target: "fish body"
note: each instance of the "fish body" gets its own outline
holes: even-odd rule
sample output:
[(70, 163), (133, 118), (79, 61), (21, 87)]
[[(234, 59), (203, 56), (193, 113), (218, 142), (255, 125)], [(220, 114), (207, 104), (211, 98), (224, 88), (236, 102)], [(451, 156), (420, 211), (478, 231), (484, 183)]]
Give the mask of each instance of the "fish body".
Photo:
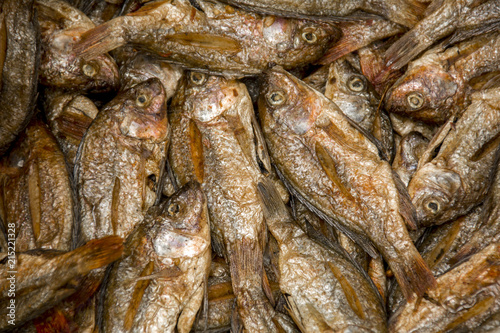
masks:
[(330, 99), (341, 109), (344, 114), (373, 136), (380, 144), (380, 148), (389, 159), (394, 155), (394, 144), (393, 133), (389, 116), (379, 106), (380, 102), (380, 98), (364, 75), (359, 72), (347, 59), (343, 58), (337, 60), (330, 65), (329, 74), (325, 90), (325, 96)]
[(116, 89), (118, 82), (118, 69), (114, 60), (107, 54), (100, 55), (94, 59), (87, 61), (80, 57), (76, 57), (71, 53), (73, 46), (81, 37), (84, 32), (95, 27), (94, 23), (83, 13), (62, 0), (35, 0), (35, 8), (37, 8), (41, 34), (42, 48), (40, 67), (40, 84), (63, 89), (84, 92), (105, 92)]
[(498, 105), (498, 87), (471, 94), (472, 102), (459, 119), (455, 118), (448, 121), (430, 143), (420, 160), (418, 169), (409, 183), (408, 190), (417, 211), (418, 222), (423, 226), (438, 225), (456, 218), (467, 213), (484, 199), (492, 182), (497, 167), (500, 150), (500, 117), (500, 109)]
[(161, 83), (157, 78), (152, 78), (121, 93), (101, 110), (87, 131), (80, 145), (75, 170), (75, 178), (77, 182), (81, 218), (79, 232), (79, 240), (84, 241), (112, 234), (126, 237), (137, 223), (141, 222), (148, 208), (153, 205), (159, 192), (157, 182), (161, 177), (165, 159), (169, 135), (169, 126), (166, 114), (165, 93)]
[(257, 182), (264, 176), (259, 166), (258, 158), (270, 173), (271, 170), (262, 136), (257, 126), (250, 97), (244, 84), (236, 81), (192, 71), (184, 80), (171, 105), (172, 109), (170, 120), (173, 134), (169, 158), (169, 162), (174, 172), (177, 182), (181, 185), (193, 179), (200, 182), (207, 198), (212, 230), (212, 245), (215, 252), (224, 257), (230, 265), (232, 286), (236, 300), (236, 309), (245, 330), (252, 332), (277, 331), (275, 319), (276, 314), (264, 291), (267, 284), (264, 279), (263, 254), (267, 236), (266, 227), (261, 205), (257, 195)]
[[(15, 253), (2, 253), (2, 260), (0, 261), (2, 281), (0, 288), (0, 303), (2, 307), (2, 315), (0, 321), (0, 331), (4, 332), (12, 329), (12, 325), (8, 321), (13, 320), (16, 327), (38, 316), (78, 290), (78, 285), (89, 272), (97, 268), (105, 266), (121, 257), (123, 250), (122, 238), (111, 236), (102, 239), (94, 240), (70, 252), (47, 250), (37, 250)], [(7, 316), (8, 306), (13, 303), (10, 288), (12, 275), (15, 275), (15, 306), (16, 310), (14, 319)], [(14, 267), (15, 272), (11, 272)]]
[(301, 228), (296, 224), (271, 183), (262, 181), (259, 185), (259, 192), (265, 207), (266, 222), (270, 231), (276, 239), (279, 245), (280, 289), (285, 296), (292, 317), (302, 332), (319, 332), (355, 330), (361, 332), (386, 332), (385, 315), (380, 296), (366, 274), (363, 274), (362, 269), (354, 264), (340, 247), (334, 248), (325, 247), (309, 238)]
[(103, 332), (173, 332), (188, 333), (191, 329), (205, 293), (211, 258), (210, 241), (210, 228), (206, 200), (199, 183), (189, 183), (173, 196), (150, 209), (143, 222), (138, 225), (126, 240), (124, 253), (125, 258), (112, 267), (104, 296)]
[(413, 215), (409, 198), (395, 178), (388, 162), (381, 159), (377, 147), (350, 122), (335, 104), (294, 77), (281, 69), (274, 68), (267, 73), (259, 101), (259, 113), (264, 134), (270, 150), (271, 157), (280, 172), (287, 181), (289, 190), (303, 198), (304, 202), (318, 214), (333, 223), (365, 249), (373, 258), (377, 255), (372, 243), (380, 252), (393, 270), (407, 297), (412, 298), (413, 291), (419, 295), (434, 284), (434, 279), (412, 243), (404, 222), (411, 226)]
[(500, 33), (494, 32), (489, 34), (481, 35), (448, 48), (444, 49), (440, 46), (431, 49), (418, 59), (410, 63), (406, 72), (390, 89), (385, 98), (385, 104), (388, 111), (409, 116), (415, 119), (434, 124), (442, 124), (454, 113), (458, 113), (457, 108), (460, 109), (467, 105), (466, 95), (469, 81), (485, 73), (498, 70), (500, 63), (500, 56), (498, 50), (500, 43)]
[[(1, 76), (0, 97), (3, 102), (0, 108), (0, 155), (4, 154), (20, 132), (27, 126), (35, 109), (40, 56), (39, 27), (37, 17), (34, 13), (32, 0), (19, 1), (15, 0), (1, 2), (2, 15), (0, 15), (0, 72)], [(23, 61), (19, 61), (22, 56)]]
[(288, 0), (273, 1), (269, 0), (223, 0), (227, 3), (250, 10), (270, 14), (297, 17), (322, 17), (334, 19), (347, 16), (360, 16), (360, 18), (370, 18), (370, 16), (357, 11), (363, 11), (383, 16), (394, 22), (410, 27), (417, 23), (425, 7), (414, 1), (404, 1), (390, 0), (386, 1), (370, 0), (331, 1), (319, 0), (308, 0), (304, 1)]
[(498, 312), (500, 305), (498, 295), (500, 267), (499, 262), (500, 249), (498, 243), (493, 243), (457, 267), (438, 277), (436, 288), (428, 292), (427, 296), (420, 300), (406, 303), (389, 319), (389, 330), (396, 332), (440, 332), (454, 330), (472, 331), (493, 314)]
[(78, 93), (72, 92), (66, 92), (59, 90), (54, 90), (45, 92), (45, 105), (44, 110), (51, 130), (58, 142), (65, 156), (71, 171), (73, 170), (78, 148), (85, 133), (95, 117), (97, 116), (99, 110), (91, 99)]
[[(9, 153), (0, 161), (0, 217), (9, 235), (8, 240), (15, 243), (17, 251), (21, 252), (36, 249), (70, 250), (74, 227), (78, 218), (74, 186), (62, 152), (47, 125), (35, 118), (20, 136)], [(2, 251), (7, 250), (7, 243), (1, 242)]]
[(270, 16), (264, 17), (258, 14), (246, 12), (222, 4), (202, 1), (197, 2), (202, 10), (196, 9), (186, 0), (164, 1), (147, 4), (137, 11), (128, 15), (116, 18), (87, 32), (74, 48), (74, 54), (89, 59), (128, 43), (141, 50), (146, 51), (183, 66), (226, 76), (240, 76), (260, 74), (270, 62), (279, 64), (287, 68), (294, 68), (317, 60), (327, 48), (330, 43), (338, 38), (340, 34), (337, 28), (330, 24)]

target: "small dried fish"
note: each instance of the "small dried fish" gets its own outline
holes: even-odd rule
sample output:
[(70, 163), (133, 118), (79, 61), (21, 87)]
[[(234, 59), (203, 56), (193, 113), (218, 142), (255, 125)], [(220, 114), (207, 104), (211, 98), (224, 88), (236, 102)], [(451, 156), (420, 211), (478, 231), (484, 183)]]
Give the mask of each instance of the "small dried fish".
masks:
[(430, 143), (420, 160), (418, 168), (408, 186), (408, 190), (417, 211), (417, 216), (420, 226), (426, 226), (437, 225), (454, 219), (468, 212), (485, 198), (496, 171), (500, 152), (500, 108), (498, 104), (500, 88), (479, 91), (471, 95), (472, 102), (459, 119), (455, 118), (448, 121)]
[(330, 24), (269, 16), (265, 17), (254, 13), (244, 12), (222, 4), (203, 1), (198, 1), (200, 10), (194, 7), (186, 0), (168, 0), (144, 5), (140, 10), (125, 16), (118, 17), (85, 33), (84, 37), (75, 45), (74, 54), (89, 59), (128, 43), (133, 44), (135, 48), (150, 52), (165, 59), (188, 67), (229, 76), (240, 76), (260, 74), (271, 63), (279, 64), (287, 68), (297, 67), (317, 60), (334, 40), (338, 39), (340, 34), (337, 28)]
[(210, 228), (206, 200), (199, 183), (189, 183), (172, 197), (149, 210), (145, 220), (137, 226), (127, 239), (125, 244), (124, 259), (113, 265), (105, 291), (102, 319), (102, 332), (172, 332), (189, 333), (206, 291), (211, 258), (210, 243)]

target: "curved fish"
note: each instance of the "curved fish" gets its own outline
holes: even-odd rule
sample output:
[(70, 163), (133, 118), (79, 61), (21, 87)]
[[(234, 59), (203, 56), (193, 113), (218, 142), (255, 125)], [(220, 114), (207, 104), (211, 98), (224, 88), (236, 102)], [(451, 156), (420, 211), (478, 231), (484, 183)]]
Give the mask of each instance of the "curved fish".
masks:
[[(47, 125), (40, 120), (34, 119), (20, 136), (9, 153), (0, 162), (0, 219), (3, 223), (5, 230), (11, 229), (15, 230), (15, 237), (8, 240), (16, 242), (16, 250), (20, 252), (36, 249), (50, 249), (67, 251), (71, 249), (73, 231), (78, 219), (78, 212), (73, 183), (62, 152)], [(0, 242), (4, 250), (7, 244)]]
[(87, 131), (80, 145), (75, 168), (75, 178), (77, 182), (80, 211), (79, 242), (110, 235), (117, 235), (125, 237), (130, 233), (136, 224), (142, 221), (149, 207), (153, 205), (160, 190), (156, 180), (161, 179), (161, 170), (163, 170), (169, 135), (169, 126), (166, 113), (165, 91), (159, 79), (152, 78), (119, 94), (101, 110)]
[(85, 60), (81, 57), (76, 56), (71, 52), (73, 47), (86, 31), (95, 27), (94, 23), (83, 13), (62, 0), (35, 0), (41, 32), (42, 50), (40, 68), (40, 83), (44, 85), (69, 90), (84, 92), (105, 92), (116, 89), (118, 84), (118, 69), (114, 60), (108, 54), (103, 54), (91, 60)]
[(343, 332), (347, 331), (366, 332), (386, 332), (386, 322), (384, 308), (377, 290), (361, 267), (354, 264), (340, 246), (328, 248), (310, 239), (293, 220), (272, 183), (261, 180), (258, 186), (261, 199), (263, 203), (266, 220), (269, 230), (277, 240), (280, 249), (279, 260), (280, 275), (279, 280), (280, 288), (286, 299), (292, 317), (302, 332)]
[(421, 226), (428, 226), (442, 224), (467, 213), (485, 198), (494, 176), (500, 155), (500, 117), (499, 96), (500, 88), (479, 91), (471, 95), (472, 102), (460, 118), (454, 118), (447, 123), (430, 143), (419, 162), (418, 169), (409, 183), (408, 192), (417, 211), (417, 218)]
[(0, 98), (2, 102), (0, 108), (0, 155), (4, 154), (20, 132), (27, 126), (35, 110), (40, 55), (39, 28), (33, 5), (33, 0), (6, 0), (1, 2), (0, 27), (0, 72), (1, 76), (0, 91)]
[(424, 121), (428, 123), (442, 124), (454, 113), (458, 113), (466, 104), (466, 94), (469, 80), (488, 72), (497, 71), (500, 65), (500, 33), (498, 32), (482, 35), (445, 49), (440, 45), (426, 52), (423, 56), (409, 64), (407, 72), (390, 88), (385, 98), (386, 109), (390, 112), (406, 115), (415, 119)]
[(212, 245), (215, 252), (224, 257), (230, 266), (233, 292), (236, 297), (236, 310), (246, 332), (278, 332), (281, 327), (280, 315), (274, 310), (270, 300), (268, 281), (264, 271), (263, 258), (267, 237), (267, 232), (262, 209), (257, 193), (257, 182), (264, 177), (260, 165), (271, 172), (264, 141), (256, 122), (251, 99), (244, 84), (237, 81), (215, 76), (210, 76), (197, 72), (189, 72), (171, 104), (172, 110), (170, 120), (173, 132), (169, 159), (178, 183), (182, 185), (192, 179), (200, 182), (207, 198), (212, 230)]
[(271, 63), (279, 64), (287, 68), (294, 68), (317, 60), (328, 47), (330, 43), (340, 37), (339, 30), (332, 24), (261, 15), (243, 11), (218, 3), (198, 1), (199, 9), (195, 8), (186, 0), (152, 2), (145, 5), (139, 10), (125, 16), (119, 17), (86, 32), (83, 38), (75, 45), (73, 53), (86, 59), (90, 59), (128, 43), (139, 49), (146, 51), (183, 66), (226, 76), (240, 76), (260, 74)]
[(132, 232), (125, 243), (124, 258), (111, 269), (105, 292), (102, 317), (102, 332), (173, 332), (186, 333), (190, 332), (206, 291), (211, 258), (210, 241), (210, 228), (206, 200), (199, 184), (194, 182), (187, 184), (170, 198), (151, 208), (142, 222)]
[(414, 293), (421, 295), (436, 282), (434, 278), (411, 241), (405, 223), (415, 228), (410, 200), (402, 183), (394, 174), (388, 162), (380, 158), (378, 149), (364, 134), (349, 121), (334, 103), (282, 69), (276, 67), (267, 72), (259, 101), (259, 113), (264, 134), (269, 147), (271, 156), (278, 169), (289, 184), (289, 190), (303, 198), (304, 202), (323, 218), (333, 223), (365, 249), (373, 257), (378, 256), (373, 246), (378, 249), (392, 269), (407, 298), (412, 300)]

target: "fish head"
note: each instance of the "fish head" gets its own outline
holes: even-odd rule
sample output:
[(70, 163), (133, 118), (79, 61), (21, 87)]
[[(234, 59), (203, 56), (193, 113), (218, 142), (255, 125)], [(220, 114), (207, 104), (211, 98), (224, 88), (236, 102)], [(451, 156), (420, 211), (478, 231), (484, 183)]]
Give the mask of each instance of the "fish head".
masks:
[(244, 84), (235, 80), (229, 79), (219, 76), (209, 75), (199, 72), (192, 71), (187, 73), (181, 86), (179, 96), (176, 97), (172, 104), (181, 106), (187, 112), (197, 121), (205, 123), (217, 118), (225, 113), (236, 112), (244, 103), (248, 104), (247, 107), (251, 107), (251, 100)]
[(81, 57), (75, 56), (72, 52), (72, 48), (75, 42), (79, 40), (79, 35), (69, 32), (65, 32), (54, 37), (49, 45), (43, 50), (41, 59), (40, 72), (40, 82), (44, 85), (61, 88), (68, 90), (77, 90), (83, 92), (91, 92), (96, 93), (105, 92), (117, 89), (119, 82), (119, 74), (117, 65), (113, 58), (107, 54), (100, 55), (90, 60), (85, 60)]
[(277, 66), (270, 70), (266, 71), (258, 103), (259, 107), (259, 112), (264, 112), (271, 116), (278, 124), (283, 124), (296, 134), (303, 135), (315, 126), (316, 119), (321, 114), (322, 108), (322, 99), (316, 97), (319, 93), (307, 86), (298, 79), (281, 68), (281, 67)]
[(331, 43), (339, 39), (341, 34), (340, 29), (333, 25), (328, 23), (318, 23), (310, 21), (293, 19), (271, 16), (266, 16), (263, 21), (263, 35), (265, 40), (269, 47), (276, 50), (278, 57), (283, 59), (282, 63), (298, 64), (299, 63), (309, 63), (318, 60), (328, 48)]
[(207, 205), (205, 197), (200, 185), (198, 182), (189, 182), (179, 191), (167, 200), (161, 203), (157, 211), (155, 222), (158, 227), (157, 231), (152, 242), (155, 251), (159, 256), (173, 258), (192, 257), (203, 252), (209, 248), (210, 244), (210, 236)]
[(454, 103), (454, 97), (457, 93), (458, 87), (453, 78), (445, 69), (440, 66), (436, 66), (430, 65), (414, 66), (408, 69), (407, 73), (396, 82), (388, 92), (385, 99), (385, 104), (388, 112), (401, 113), (418, 120), (433, 123), (442, 123), (448, 118), (450, 110)]
[(357, 70), (345, 59), (341, 58), (331, 64), (329, 68), (329, 73), (325, 95), (329, 97), (349, 118), (360, 124), (372, 116), (374, 116), (379, 102), (377, 95), (365, 76)]
[(163, 142), (168, 138), (169, 132), (169, 126), (166, 111), (166, 98), (164, 89), (160, 80), (156, 78), (151, 78), (121, 93), (113, 102), (120, 105), (119, 111), (120, 123), (119, 127), (121, 134), (138, 139), (151, 140), (155, 142)]
[(417, 213), (417, 219), (420, 227), (436, 225), (446, 222), (448, 213), (452, 209), (456, 202), (457, 194), (461, 187), (461, 179), (458, 174), (450, 170), (440, 167), (433, 163), (428, 163), (419, 169), (411, 180), (408, 187), (409, 194), (416, 209)]

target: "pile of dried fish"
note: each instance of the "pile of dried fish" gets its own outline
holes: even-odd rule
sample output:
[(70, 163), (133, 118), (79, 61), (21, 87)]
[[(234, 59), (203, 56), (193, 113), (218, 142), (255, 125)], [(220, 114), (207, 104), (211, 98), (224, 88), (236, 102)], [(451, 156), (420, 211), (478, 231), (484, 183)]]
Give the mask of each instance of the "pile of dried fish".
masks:
[(272, 0), (0, 0), (0, 332), (497, 332), (500, 328), (500, 0)]

